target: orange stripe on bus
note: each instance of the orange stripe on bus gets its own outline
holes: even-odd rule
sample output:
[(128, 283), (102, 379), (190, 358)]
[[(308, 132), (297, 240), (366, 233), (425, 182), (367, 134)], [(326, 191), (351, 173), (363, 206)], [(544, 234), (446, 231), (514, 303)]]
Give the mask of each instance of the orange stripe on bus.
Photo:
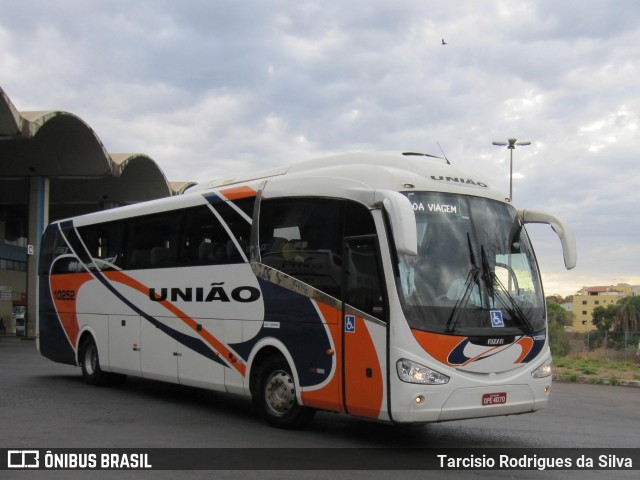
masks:
[(496, 346), (494, 347), (489, 348), (491, 349), (486, 350), (474, 357), (463, 363), (461, 366), (465, 366), (483, 357), (487, 356), (489, 353), (499, 349), (503, 349), (505, 347), (503, 346)]
[(522, 352), (518, 359), (513, 363), (521, 363), (526, 356), (530, 353), (532, 348), (534, 344), (534, 340), (530, 337), (523, 337), (516, 343), (521, 346)]
[[(198, 323), (177, 307), (168, 301), (164, 300), (158, 302), (182, 321), (214, 348), (218, 352), (222, 355), (227, 362), (243, 376), (245, 377), (246, 365), (238, 363), (238, 357), (232, 352), (212, 334), (205, 329), (198, 330)], [(129, 276), (121, 272), (113, 271), (115, 272), (105, 272), (105, 276), (111, 280), (118, 282), (136, 290), (148, 296), (150, 289), (143, 284)]]
[(219, 191), (229, 200), (234, 200), (251, 197), (255, 197), (257, 194), (257, 192), (251, 188), (246, 186), (242, 186), (238, 187), (234, 187), (221, 190)]
[(450, 354), (466, 337), (443, 335), (415, 330), (411, 330), (414, 336), (422, 348), (434, 358), (444, 364), (451, 365), (448, 360)]

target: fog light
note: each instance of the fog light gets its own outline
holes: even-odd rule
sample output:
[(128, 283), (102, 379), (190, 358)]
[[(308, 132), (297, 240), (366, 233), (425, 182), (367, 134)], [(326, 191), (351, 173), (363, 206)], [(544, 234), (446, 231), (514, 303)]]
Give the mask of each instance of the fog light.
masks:
[(420, 395), (416, 397), (415, 400), (416, 405), (423, 403), (425, 400), (424, 396)]

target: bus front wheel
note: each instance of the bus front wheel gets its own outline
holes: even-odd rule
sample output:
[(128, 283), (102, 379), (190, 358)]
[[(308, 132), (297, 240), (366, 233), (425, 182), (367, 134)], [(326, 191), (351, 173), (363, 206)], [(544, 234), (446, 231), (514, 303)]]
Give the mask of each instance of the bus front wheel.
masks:
[(297, 402), (296, 386), (288, 364), (284, 358), (279, 356), (274, 356), (269, 358), (260, 365), (253, 394), (253, 403), (262, 418), (275, 427), (292, 429), (303, 427), (311, 420), (315, 413), (314, 409), (302, 406)]

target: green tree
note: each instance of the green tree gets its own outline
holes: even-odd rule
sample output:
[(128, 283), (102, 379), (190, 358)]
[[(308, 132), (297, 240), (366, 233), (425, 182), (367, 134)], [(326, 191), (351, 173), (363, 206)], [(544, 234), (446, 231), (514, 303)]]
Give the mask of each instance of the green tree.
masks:
[[(624, 339), (622, 342), (622, 347), (625, 351), (625, 360), (627, 349), (630, 345), (635, 345), (636, 340), (635, 336), (639, 333), (640, 327), (640, 297), (634, 296), (629, 296), (622, 299), (618, 302), (618, 308), (614, 324), (614, 331), (620, 333), (624, 333)], [(638, 350), (638, 359), (640, 362), (640, 344)]]
[(599, 331), (604, 333), (605, 356), (608, 345), (608, 335), (615, 321), (618, 309), (617, 305), (610, 304), (605, 307), (601, 306), (598, 306), (593, 309), (592, 316), (592, 323)]
[(570, 349), (570, 334), (565, 330), (565, 326), (569, 326), (571, 323), (566, 310), (559, 304), (553, 301), (548, 301), (547, 306), (547, 317), (549, 329), (549, 338), (552, 355), (557, 356), (564, 356), (568, 354)]
[(618, 302), (617, 308), (617, 312), (615, 317), (614, 326), (615, 331), (620, 332), (634, 332), (640, 330), (640, 297), (634, 296), (630, 296), (622, 299)]
[(547, 317), (549, 324), (557, 324), (563, 327), (566, 326), (570, 326), (570, 322), (567, 311), (559, 304), (550, 300), (547, 304)]

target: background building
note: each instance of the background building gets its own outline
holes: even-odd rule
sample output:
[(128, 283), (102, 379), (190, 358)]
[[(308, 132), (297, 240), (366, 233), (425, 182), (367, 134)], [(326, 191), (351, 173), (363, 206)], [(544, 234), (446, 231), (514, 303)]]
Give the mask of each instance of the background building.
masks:
[(640, 286), (634, 286), (624, 283), (620, 283), (614, 286), (604, 286), (584, 287), (573, 296), (573, 311), (574, 315), (573, 326), (573, 332), (584, 332), (596, 330), (592, 322), (592, 314), (595, 307), (600, 306), (606, 307), (608, 305), (615, 304), (621, 299), (625, 297), (640, 294)]
[(26, 311), (26, 335), (35, 335), (37, 256), (40, 239), (45, 226), (51, 221), (91, 212), (182, 193), (192, 182), (169, 183), (159, 166), (148, 156), (138, 153), (113, 154), (107, 152), (96, 133), (79, 117), (64, 111), (19, 112), (0, 87), (0, 316), (8, 332), (15, 332), (15, 322), (12, 318), (13, 309)]

